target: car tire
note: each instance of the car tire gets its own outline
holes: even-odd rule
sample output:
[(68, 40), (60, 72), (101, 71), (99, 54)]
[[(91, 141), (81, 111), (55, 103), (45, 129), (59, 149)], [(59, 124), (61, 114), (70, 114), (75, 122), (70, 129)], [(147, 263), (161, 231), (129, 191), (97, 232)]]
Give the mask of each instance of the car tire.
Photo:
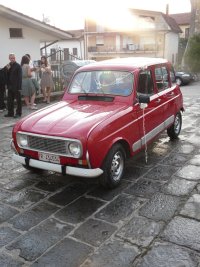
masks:
[(105, 188), (110, 189), (117, 187), (120, 183), (123, 176), (125, 165), (126, 154), (122, 145), (120, 144), (115, 144), (110, 150), (107, 155), (104, 161), (102, 168), (104, 172), (101, 176), (100, 179), (100, 184), (105, 187)]
[(181, 78), (180, 77), (176, 77), (176, 84), (180, 85), (179, 86), (183, 85), (183, 82)]
[(171, 140), (172, 139), (177, 139), (180, 133), (182, 125), (182, 117), (181, 112), (178, 112), (175, 117), (174, 122), (167, 130), (167, 133)]

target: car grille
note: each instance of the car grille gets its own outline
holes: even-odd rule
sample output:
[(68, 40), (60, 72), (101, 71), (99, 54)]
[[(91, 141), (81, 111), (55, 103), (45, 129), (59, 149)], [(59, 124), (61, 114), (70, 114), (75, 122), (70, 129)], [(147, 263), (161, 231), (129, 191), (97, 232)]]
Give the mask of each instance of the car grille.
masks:
[(29, 135), (28, 138), (28, 140), (29, 148), (35, 150), (49, 152), (59, 154), (65, 154), (67, 153), (66, 148), (66, 144), (65, 140), (63, 140), (52, 138), (45, 138), (37, 136), (33, 136)]

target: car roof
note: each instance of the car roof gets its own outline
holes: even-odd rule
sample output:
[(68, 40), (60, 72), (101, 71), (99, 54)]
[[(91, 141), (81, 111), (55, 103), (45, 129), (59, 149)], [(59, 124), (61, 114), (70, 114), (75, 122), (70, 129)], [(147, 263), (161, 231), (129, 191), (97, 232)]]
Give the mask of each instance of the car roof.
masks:
[(93, 63), (90, 64), (80, 68), (79, 71), (86, 70), (95, 70), (104, 68), (113, 68), (115, 69), (120, 67), (123, 69), (127, 69), (144, 68), (149, 66), (159, 64), (165, 63), (169, 62), (165, 59), (161, 58), (140, 57), (130, 57), (128, 58), (118, 58), (101, 61)]

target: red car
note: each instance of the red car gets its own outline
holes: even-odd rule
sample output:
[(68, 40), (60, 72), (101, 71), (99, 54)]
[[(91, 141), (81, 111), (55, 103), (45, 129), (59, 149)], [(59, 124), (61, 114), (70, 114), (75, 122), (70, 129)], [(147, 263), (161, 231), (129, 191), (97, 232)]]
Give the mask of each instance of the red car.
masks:
[(156, 58), (122, 58), (94, 63), (82, 67), (77, 70), (64, 94), (62, 101), (37, 111), (18, 121), (13, 129), (12, 137), (13, 159), (21, 164), (26, 168), (33, 171), (38, 169), (55, 171), (64, 174), (85, 177), (99, 177), (100, 182), (106, 187), (111, 188), (116, 187), (122, 180), (126, 159), (133, 156), (159, 135), (165, 129), (171, 139), (177, 138), (181, 130), (183, 105), (183, 99), (179, 86), (175, 84), (175, 76), (171, 64), (164, 59)]

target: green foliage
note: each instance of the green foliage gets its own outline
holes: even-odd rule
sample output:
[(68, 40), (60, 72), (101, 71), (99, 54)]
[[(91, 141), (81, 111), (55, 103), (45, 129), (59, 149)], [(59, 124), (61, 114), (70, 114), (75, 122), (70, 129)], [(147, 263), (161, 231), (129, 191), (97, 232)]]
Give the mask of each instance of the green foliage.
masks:
[(196, 34), (198, 35), (195, 35), (189, 39), (188, 47), (185, 56), (185, 62), (188, 66), (192, 72), (200, 72), (200, 34)]

